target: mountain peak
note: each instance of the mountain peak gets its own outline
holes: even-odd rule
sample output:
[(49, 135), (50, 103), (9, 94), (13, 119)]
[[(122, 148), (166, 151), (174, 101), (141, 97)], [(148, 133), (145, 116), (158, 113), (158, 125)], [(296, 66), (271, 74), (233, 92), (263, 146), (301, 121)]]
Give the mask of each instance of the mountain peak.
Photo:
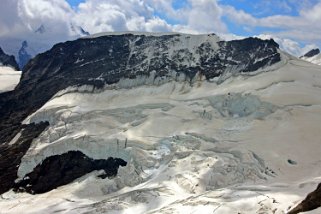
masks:
[(73, 33), (79, 36), (88, 36), (90, 35), (89, 32), (85, 31), (81, 26), (76, 26), (71, 23), (70, 24), (70, 28)]
[(41, 26), (35, 30), (35, 34), (36, 33), (42, 34), (46, 32), (46, 30), (43, 24), (41, 24)]
[(28, 52), (27, 50), (28, 46), (28, 45), (27, 41), (24, 41), (23, 40), (22, 45), (18, 53), (19, 59), (19, 67), (22, 69), (32, 57)]

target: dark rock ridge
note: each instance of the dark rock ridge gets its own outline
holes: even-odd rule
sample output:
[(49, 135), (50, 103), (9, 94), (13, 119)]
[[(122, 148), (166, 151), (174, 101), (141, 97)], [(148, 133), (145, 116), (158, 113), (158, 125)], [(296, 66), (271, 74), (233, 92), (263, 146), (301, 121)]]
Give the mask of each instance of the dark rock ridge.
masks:
[(36, 166), (33, 171), (25, 176), (23, 180), (16, 184), (14, 190), (17, 191), (25, 191), (29, 193), (34, 194), (44, 193), (63, 185), (67, 184), (80, 177), (95, 170), (104, 170), (104, 174), (99, 176), (100, 178), (112, 177), (116, 175), (118, 170), (119, 166), (126, 166), (127, 164), (124, 160), (117, 158), (112, 158), (95, 160), (88, 157), (79, 151), (69, 151), (69, 152), (59, 155), (50, 156), (43, 161), (42, 164)]
[(305, 57), (309, 57), (309, 58), (317, 55), (320, 54), (320, 50), (318, 49), (313, 49), (311, 50), (299, 58)]
[(15, 70), (19, 70), (19, 67), (16, 61), (14, 56), (5, 54), (3, 50), (0, 47), (0, 65), (7, 66), (14, 68)]
[[(42, 106), (59, 91), (65, 89), (70, 86), (91, 85), (95, 88), (101, 88), (106, 84), (116, 83), (122, 78), (133, 79), (142, 75), (149, 76), (151, 72), (156, 72), (156, 77), (166, 77), (171, 76), (174, 70), (178, 75), (184, 72), (187, 82), (198, 73), (209, 79), (228, 73), (236, 73), (251, 72), (275, 64), (281, 60), (278, 44), (271, 40), (262, 40), (255, 38), (249, 38), (242, 40), (225, 42), (221, 41), (213, 43), (217, 37), (213, 34), (198, 36), (173, 34), (156, 36), (148, 35), (136, 35), (128, 33), (120, 35), (109, 35), (93, 38), (80, 39), (57, 44), (50, 50), (35, 57), (24, 67), (21, 80), (14, 91), (0, 93), (0, 144), (10, 141), (21, 129), (21, 122), (29, 115), (37, 110)], [(17, 157), (19, 162), (26, 150), (21, 150), (22, 155)], [(191, 49), (189, 44), (198, 44), (198, 41), (203, 41)], [(4, 155), (1, 151), (0, 155)]]
[(24, 125), (14, 124), (13, 123), (11, 132), (1, 132), (0, 135), (2, 140), (9, 141), (13, 138), (16, 133), (22, 130), (21, 135), (13, 145), (6, 144), (0, 144), (0, 194), (4, 193), (14, 187), (15, 183), (14, 181), (17, 179), (17, 172), (22, 158), (29, 148), (31, 143), (34, 138), (38, 137), (41, 133), (49, 124), (48, 122), (42, 122), (38, 124), (31, 123), (33, 124)]
[(23, 68), (29, 61), (32, 57), (28, 52), (27, 50), (28, 46), (28, 45), (27, 41), (23, 41), (22, 44), (22, 45), (18, 53), (19, 59), (19, 66), (21, 69), (22, 70)]
[(287, 213), (290, 214), (298, 214), (298, 213), (310, 211), (318, 208), (321, 207), (321, 182), (317, 187), (317, 189), (307, 195), (307, 197), (299, 204), (289, 212)]

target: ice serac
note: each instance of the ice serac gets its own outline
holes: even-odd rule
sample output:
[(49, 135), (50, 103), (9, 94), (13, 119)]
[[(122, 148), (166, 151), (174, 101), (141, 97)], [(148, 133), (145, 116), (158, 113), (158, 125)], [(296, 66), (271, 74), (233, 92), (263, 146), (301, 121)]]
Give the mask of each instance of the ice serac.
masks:
[(7, 66), (11, 67), (16, 70), (18, 71), (19, 69), (19, 67), (16, 61), (14, 56), (7, 55), (0, 47), (0, 67), (1, 65), (3, 66)]

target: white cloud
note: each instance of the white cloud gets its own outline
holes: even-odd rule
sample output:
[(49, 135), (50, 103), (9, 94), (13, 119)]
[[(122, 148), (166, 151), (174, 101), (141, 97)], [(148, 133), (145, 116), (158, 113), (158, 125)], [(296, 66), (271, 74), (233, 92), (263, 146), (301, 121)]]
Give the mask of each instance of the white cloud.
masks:
[(188, 33), (207, 33), (211, 32), (220, 33), (228, 33), (227, 27), (221, 18), (222, 18), (223, 12), (217, 0), (187, 0), (186, 4), (181, 8), (175, 9), (173, 6), (173, 0), (148, 0), (146, 1), (153, 5), (155, 9), (161, 12), (168, 18), (172, 20), (177, 23), (171, 25), (173, 31)]
[[(97, 33), (103, 31), (123, 31), (127, 30), (132, 31), (179, 31), (199, 33), (202, 32), (227, 32), (227, 28), (221, 19), (222, 13), (223, 13), (216, 0), (188, 0), (188, 4), (184, 7), (179, 9), (174, 9), (172, 5), (173, 1), (157, 0), (130, 0), (126, 1), (110, 0), (88, 0), (84, 3), (81, 3), (74, 19), (77, 23), (85, 28), (92, 33)], [(160, 11), (168, 18), (173, 19), (179, 23), (169, 23), (163, 18), (159, 17), (154, 13)]]
[[(70, 23), (71, 17), (75, 14), (68, 3), (64, 0), (2, 0), (2, 6), (0, 9), (0, 45), (8, 53), (16, 55), (20, 47), (23, 40), (27, 40), (30, 45), (32, 54), (38, 53), (47, 49), (57, 42), (64, 41), (71, 38), (75, 38), (75, 33), (71, 32)], [(35, 30), (43, 24), (45, 27), (46, 33), (42, 35), (35, 33)]]
[(151, 19), (146, 22), (145, 27), (146, 31), (151, 32), (165, 32), (172, 31), (172, 26), (171, 26), (165, 21), (161, 19), (156, 17), (156, 18)]
[(158, 18), (153, 17), (152, 9), (144, 1), (140, 0), (129, 0), (125, 1), (111, 0), (88, 0), (85, 2), (80, 4), (77, 12), (74, 18), (74, 20), (78, 25), (82, 26), (91, 33), (98, 33), (104, 31), (115, 31), (142, 30), (146, 30), (148, 23), (148, 27), (154, 26), (157, 30), (157, 22), (163, 27), (165, 21), (161, 22), (162, 21)]
[(277, 32), (272, 34), (285, 38), (289, 38), (300, 41), (305, 42), (316, 42), (321, 40), (321, 1), (318, 3), (312, 6), (309, 4), (305, 4), (299, 12), (299, 16), (293, 16), (277, 15), (269, 16), (261, 18), (257, 18), (252, 15), (245, 12), (241, 10), (237, 10), (233, 7), (229, 6), (224, 6), (224, 15), (234, 22), (240, 24), (244, 26), (257, 27), (264, 27), (277, 30)]
[(183, 18), (187, 20), (186, 26), (190, 28), (199, 32), (227, 32), (227, 28), (225, 24), (222, 22), (221, 18), (222, 14), (222, 10), (219, 6), (216, 0), (189, 0), (190, 6), (190, 7), (185, 8), (182, 12)]
[(297, 42), (293, 40), (286, 38), (281, 38), (274, 35), (262, 34), (255, 36), (255, 37), (266, 40), (267, 39), (273, 39), (279, 44), (281, 49), (295, 56), (301, 56), (308, 52), (309, 51), (314, 48), (317, 48), (317, 45), (313, 44), (306, 45), (303, 47)]

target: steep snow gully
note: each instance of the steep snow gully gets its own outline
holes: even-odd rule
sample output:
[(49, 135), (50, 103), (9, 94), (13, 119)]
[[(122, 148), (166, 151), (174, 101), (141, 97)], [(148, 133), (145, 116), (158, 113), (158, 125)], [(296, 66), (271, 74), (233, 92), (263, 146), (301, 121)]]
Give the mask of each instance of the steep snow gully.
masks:
[[(3, 213), (232, 213), (295, 213), (308, 210), (307, 206), (298, 204), (321, 182), (321, 127), (321, 68), (283, 53), (274, 42), (251, 39), (223, 43), (216, 35), (150, 35), (126, 33), (117, 35), (105, 34), (56, 45), (52, 50), (38, 56), (26, 65), (21, 81), (14, 91), (0, 94), (1, 133), (8, 133), (1, 136), (1, 161), (5, 152), (22, 154), (17, 163), (0, 162), (1, 171), (11, 166), (3, 175), (6, 179), (1, 188), (0, 208)], [(42, 125), (35, 133), (31, 127)], [(318, 197), (313, 195), (306, 200)]]

